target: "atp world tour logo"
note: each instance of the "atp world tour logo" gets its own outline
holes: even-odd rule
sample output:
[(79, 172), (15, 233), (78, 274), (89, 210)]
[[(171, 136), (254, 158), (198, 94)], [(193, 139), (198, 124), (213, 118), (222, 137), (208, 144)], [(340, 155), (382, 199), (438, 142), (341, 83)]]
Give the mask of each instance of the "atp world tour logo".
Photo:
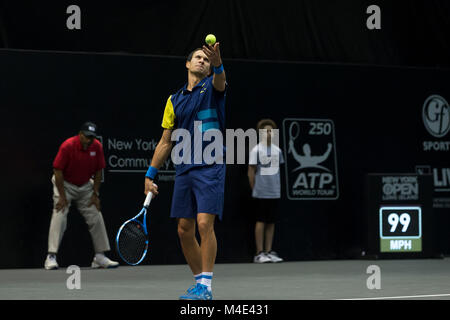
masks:
[(287, 195), (289, 200), (336, 200), (339, 196), (336, 153), (335, 144), (334, 124), (332, 120), (326, 119), (283, 119), (284, 145), (286, 163), (285, 167), (286, 171)]

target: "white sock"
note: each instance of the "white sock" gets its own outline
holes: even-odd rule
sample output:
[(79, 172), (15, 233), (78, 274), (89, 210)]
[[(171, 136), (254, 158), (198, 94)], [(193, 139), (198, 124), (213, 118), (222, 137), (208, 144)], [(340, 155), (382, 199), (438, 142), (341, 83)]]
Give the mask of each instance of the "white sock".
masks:
[(198, 284), (199, 283), (201, 283), (202, 276), (201, 272), (200, 274), (194, 275), (195, 282)]
[(104, 259), (105, 257), (104, 253), (96, 253), (95, 255), (97, 259)]
[(209, 291), (213, 291), (212, 290), (211, 282), (212, 283), (213, 272), (202, 272), (201, 277), (201, 284), (207, 286)]

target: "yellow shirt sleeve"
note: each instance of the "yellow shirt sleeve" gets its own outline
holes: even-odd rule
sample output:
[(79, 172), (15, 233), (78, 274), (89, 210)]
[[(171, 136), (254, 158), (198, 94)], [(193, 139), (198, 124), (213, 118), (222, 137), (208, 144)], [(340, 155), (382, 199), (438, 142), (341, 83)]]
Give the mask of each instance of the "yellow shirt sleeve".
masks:
[(171, 101), (171, 96), (170, 96), (167, 101), (165, 108), (164, 113), (162, 124), (162, 127), (165, 129), (174, 129), (175, 123), (175, 115), (173, 105)]

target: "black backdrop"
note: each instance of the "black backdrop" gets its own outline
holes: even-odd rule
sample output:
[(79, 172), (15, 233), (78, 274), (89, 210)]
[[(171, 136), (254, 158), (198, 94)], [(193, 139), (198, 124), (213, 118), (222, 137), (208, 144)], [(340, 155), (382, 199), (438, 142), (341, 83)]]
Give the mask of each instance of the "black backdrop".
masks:
[[(335, 125), (337, 165), (339, 180), (339, 198), (335, 200), (288, 200), (284, 195), (273, 247), (287, 260), (354, 258), (364, 249), (364, 181), (367, 173), (414, 173), (417, 165), (429, 165), (431, 170), (447, 170), (450, 158), (447, 151), (423, 151), (423, 141), (448, 141), (448, 135), (437, 140), (427, 132), (422, 120), (422, 106), (427, 97), (435, 93), (450, 100), (449, 71), (442, 69), (400, 68), (350, 65), (264, 62), (224, 59), (230, 88), (227, 100), (227, 128), (252, 128), (261, 117), (272, 117), (280, 127), (285, 118), (332, 119)], [(76, 134), (81, 123), (88, 119), (97, 123), (104, 143), (107, 158), (116, 153), (108, 145), (108, 139), (132, 140), (136, 138), (159, 140), (161, 132), (160, 124), (164, 105), (168, 95), (183, 85), (186, 79), (183, 59), (134, 55), (61, 53), (6, 50), (0, 52), (0, 85), (2, 129), (5, 135), (2, 144), (2, 221), (0, 225), (1, 267), (42, 267), (47, 247), (47, 235), (51, 211), (51, 164), (60, 144), (66, 138)], [(228, 165), (227, 173), (224, 220), (215, 224), (219, 244), (217, 262), (250, 262), (254, 252), (252, 208), (245, 165)], [(115, 234), (123, 220), (139, 210), (143, 199), (143, 173), (113, 173), (110, 163), (105, 171), (101, 194), (103, 211), (112, 247)], [(146, 264), (184, 263), (176, 233), (175, 222), (169, 218), (172, 181), (158, 181), (162, 194), (153, 202), (150, 222), (152, 251)], [(62, 266), (72, 264), (89, 265), (93, 252), (87, 228), (76, 210), (71, 210), (67, 232), (63, 240), (59, 261)], [(450, 253), (450, 236), (445, 227), (449, 224), (449, 207), (436, 210), (440, 250)], [(282, 186), (285, 192), (285, 174), (282, 170)], [(119, 259), (113, 248), (110, 257)], [(286, 150), (281, 136), (281, 148)]]
[[(159, 138), (162, 108), (169, 93), (184, 84), (183, 56), (202, 43), (206, 33), (214, 33), (221, 43), (230, 85), (227, 107), (227, 128), (250, 128), (262, 117), (272, 117), (280, 126), (285, 118), (313, 118), (330, 119), (334, 121), (340, 198), (332, 201), (293, 201), (284, 197), (274, 247), (288, 260), (342, 258), (357, 257), (364, 248), (364, 179), (367, 173), (415, 172), (420, 165), (434, 175), (434, 193), (440, 251), (450, 253), (448, 194), (437, 188), (446, 189), (450, 185), (448, 151), (423, 151), (423, 141), (447, 142), (449, 136), (434, 138), (425, 129), (421, 115), (424, 99), (436, 93), (449, 100), (448, 80), (450, 63), (450, 4), (447, 0), (351, 1), (300, 0), (296, 1), (166, 1), (26, 1), (0, 0), (0, 48), (12, 49), (64, 51), (68, 53), (3, 50), (0, 54), (0, 112), (4, 137), (1, 152), (4, 182), (0, 187), (3, 207), (0, 228), (0, 267), (43, 266), (51, 207), (51, 163), (61, 142), (77, 132), (79, 125), (87, 119), (98, 122), (107, 156), (147, 156), (151, 152), (119, 151), (109, 148), (109, 139), (131, 141), (137, 138), (154, 142)], [(219, 243), (218, 262), (249, 262), (254, 251), (250, 196), (245, 165), (232, 165), (227, 168), (226, 216), (216, 227)], [(139, 208), (142, 197), (142, 173), (117, 173), (109, 164), (102, 189), (103, 210), (111, 242), (123, 218)], [(160, 181), (162, 195), (151, 205), (157, 213), (151, 218), (153, 247), (150, 263), (184, 263), (180, 252), (174, 224), (168, 217), (172, 181)], [(88, 265), (92, 255), (89, 235), (81, 217), (72, 209), (59, 260), (61, 264)], [(373, 3), (381, 8), (381, 30), (366, 29), (367, 7)], [(81, 7), (81, 30), (68, 30), (66, 8), (73, 3)], [(282, 186), (287, 187), (283, 167)]]
[[(450, 66), (450, 3), (446, 0), (282, 0), (274, 1), (252, 0), (198, 0), (194, 2), (177, 0), (154, 0), (150, 1), (116, 0), (103, 1), (73, 0), (45, 1), (1, 0), (0, 5), (0, 46), (4, 48), (101, 52), (124, 52), (171, 56), (184, 56), (193, 49), (193, 44), (201, 44), (208, 33), (214, 33), (223, 45), (223, 57), (230, 59), (252, 59), (354, 63), (415, 66)], [(81, 30), (70, 30), (66, 29), (67, 7), (75, 4), (81, 8)], [(381, 8), (381, 30), (368, 30), (366, 26), (367, 8), (374, 4)]]

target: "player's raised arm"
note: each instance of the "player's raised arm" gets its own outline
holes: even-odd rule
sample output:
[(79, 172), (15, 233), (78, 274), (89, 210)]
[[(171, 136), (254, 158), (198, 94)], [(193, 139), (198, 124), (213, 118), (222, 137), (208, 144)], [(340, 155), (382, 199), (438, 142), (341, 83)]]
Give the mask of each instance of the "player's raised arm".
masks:
[(213, 67), (214, 76), (213, 77), (212, 83), (215, 89), (221, 92), (225, 91), (226, 85), (226, 77), (225, 72), (223, 68), (223, 65), (220, 52), (220, 45), (218, 42), (213, 45), (203, 45), (203, 51), (207, 56), (210, 62)]

